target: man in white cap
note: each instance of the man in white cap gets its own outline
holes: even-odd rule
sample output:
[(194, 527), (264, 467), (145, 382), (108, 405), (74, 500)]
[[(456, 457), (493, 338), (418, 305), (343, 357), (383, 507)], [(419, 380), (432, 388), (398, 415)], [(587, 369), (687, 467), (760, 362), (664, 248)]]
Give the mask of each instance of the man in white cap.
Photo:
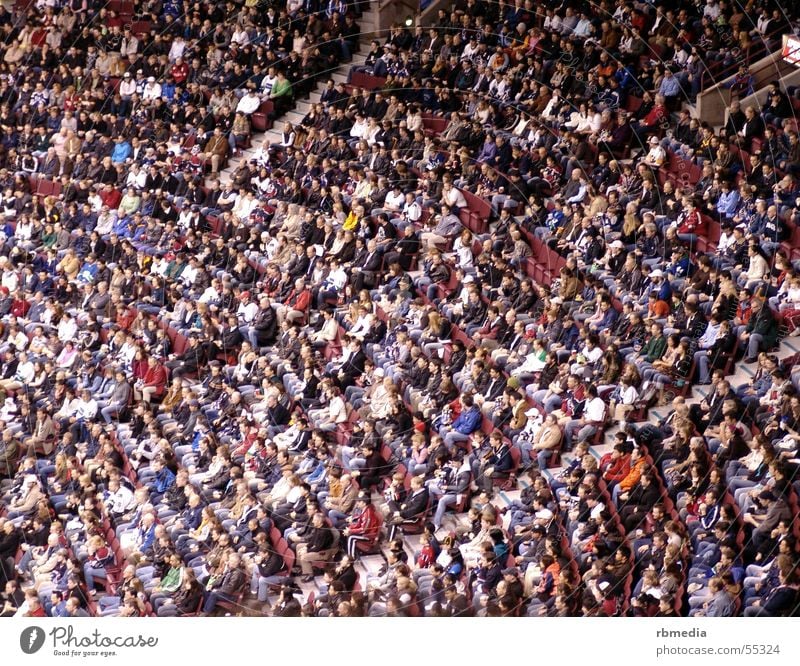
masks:
[(663, 165), (666, 159), (666, 152), (656, 136), (650, 136), (649, 143), (650, 147), (648, 152), (644, 159), (644, 163), (653, 168), (658, 169)]
[(143, 90), (143, 100), (153, 100), (161, 98), (161, 86), (156, 80), (154, 76), (150, 76), (147, 80), (147, 82)]
[(119, 92), (123, 101), (129, 101), (136, 92), (136, 83), (130, 72), (125, 72), (119, 86)]

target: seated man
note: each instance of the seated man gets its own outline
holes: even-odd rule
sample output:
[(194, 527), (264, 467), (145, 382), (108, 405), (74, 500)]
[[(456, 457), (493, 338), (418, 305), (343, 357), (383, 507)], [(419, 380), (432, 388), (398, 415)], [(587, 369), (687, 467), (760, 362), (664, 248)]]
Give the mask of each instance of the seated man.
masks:
[(772, 312), (760, 299), (753, 299), (751, 316), (745, 329), (740, 336), (741, 343), (746, 346), (745, 363), (755, 363), (760, 351), (769, 351), (777, 344), (778, 330), (778, 325)]
[(406, 522), (413, 522), (425, 514), (428, 510), (430, 494), (427, 488), (424, 484), (424, 477), (418, 476), (411, 479), (411, 490), (406, 500), (394, 514), (390, 521), (390, 527), (388, 536), (389, 540), (394, 540), (397, 531), (397, 528)]
[(241, 557), (238, 553), (234, 552), (228, 555), (223, 575), (219, 577), (212, 576), (207, 585), (207, 592), (201, 615), (209, 615), (214, 609), (219, 601), (235, 601), (239, 593), (247, 581), (247, 577), (241, 567)]

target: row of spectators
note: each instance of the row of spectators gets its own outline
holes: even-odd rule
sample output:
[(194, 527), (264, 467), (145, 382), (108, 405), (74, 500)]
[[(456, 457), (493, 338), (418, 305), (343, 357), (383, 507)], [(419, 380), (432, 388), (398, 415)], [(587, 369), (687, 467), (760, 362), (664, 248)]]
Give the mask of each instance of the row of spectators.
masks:
[[(718, 58), (725, 73), (732, 40), (765, 42), (788, 22), (718, 2), (662, 10), (642, 5), (548, 8), (523, 0), (513, 6), (468, 2), (427, 30), (394, 26), (353, 73), (350, 87), (329, 82), (306, 117), (219, 178), (227, 157), (247, 144), (250, 123), (269, 97), (280, 115), (285, 78), (299, 95), (310, 74), (330, 67), (354, 50), (353, 6), (296, 3), (262, 12), (235, 5), (181, 8), (133, 5), (132, 15), (155, 11), (166, 27), (123, 54), (116, 28), (91, 8), (28, 10), (11, 22), (4, 60), (17, 77), (5, 90), (4, 244), (0, 279), (3, 338), (0, 371), (4, 521), (0, 552), (6, 614), (188, 615), (255, 608), (278, 615), (452, 615), (791, 614), (797, 608), (797, 388), (791, 362), (770, 356), (800, 304), (793, 247), (795, 193), (791, 112), (748, 109), (717, 133), (678, 107), (705, 85), (696, 63)], [(7, 55), (26, 44), (41, 59), (44, 43), (73, 19), (70, 68), (54, 70)], [(121, 71), (93, 74), (98, 45), (119, 42)], [(648, 407), (674, 399), (663, 423), (635, 427)], [(725, 378), (741, 355), (754, 380), (733, 388)], [(382, 571), (360, 577), (363, 553), (384, 553)], [(610, 424), (620, 426), (612, 453), (594, 455)], [(694, 381), (711, 386), (702, 402), (690, 405), (684, 397)], [(507, 497), (527, 473), (519, 500)], [(64, 103), (49, 110), (42, 91)], [(417, 548), (404, 534), (421, 533)]]

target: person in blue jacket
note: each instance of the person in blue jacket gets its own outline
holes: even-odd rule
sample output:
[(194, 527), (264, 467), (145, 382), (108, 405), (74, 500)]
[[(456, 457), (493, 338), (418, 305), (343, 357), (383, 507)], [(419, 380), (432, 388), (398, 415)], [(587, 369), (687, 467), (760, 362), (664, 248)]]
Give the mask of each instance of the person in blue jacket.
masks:
[(479, 407), (475, 404), (472, 396), (468, 394), (461, 396), (462, 410), (458, 417), (454, 420), (451, 426), (441, 426), (439, 433), (443, 438), (446, 446), (451, 449), (458, 442), (467, 441), (472, 432), (480, 428), (482, 421), (482, 414)]

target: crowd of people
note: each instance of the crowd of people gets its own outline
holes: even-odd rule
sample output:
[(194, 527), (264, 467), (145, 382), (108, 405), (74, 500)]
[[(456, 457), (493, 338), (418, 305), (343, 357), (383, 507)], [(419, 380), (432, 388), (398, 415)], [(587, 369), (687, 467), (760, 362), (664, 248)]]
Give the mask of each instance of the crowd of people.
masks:
[[(792, 615), (798, 610), (800, 364), (774, 353), (800, 317), (800, 267), (792, 240), (799, 222), (798, 139), (792, 94), (774, 82), (763, 105), (738, 103), (755, 90), (746, 65), (794, 29), (794, 13), (774, 3), (609, 3), (458, 2), (427, 27), (392, 26), (351, 71), (350, 85), (328, 81), (300, 124), (280, 118), (319, 78), (358, 51), (360, 6), (344, 0), (228, 3), (122, 2), (98, 5), (76, 0), (62, 6), (43, 2), (0, 11), (3, 32), (0, 103), (3, 244), (0, 260), (0, 493), (0, 577), (4, 615), (104, 616), (241, 614), (352, 616)], [(726, 124), (718, 130), (692, 115), (691, 100), (718, 81), (734, 96)], [(283, 123), (280, 142), (265, 140), (250, 159), (241, 157), (259, 113)], [(729, 376), (743, 366), (752, 380), (733, 386)], [(647, 422), (648, 409), (661, 404), (667, 415)]]

